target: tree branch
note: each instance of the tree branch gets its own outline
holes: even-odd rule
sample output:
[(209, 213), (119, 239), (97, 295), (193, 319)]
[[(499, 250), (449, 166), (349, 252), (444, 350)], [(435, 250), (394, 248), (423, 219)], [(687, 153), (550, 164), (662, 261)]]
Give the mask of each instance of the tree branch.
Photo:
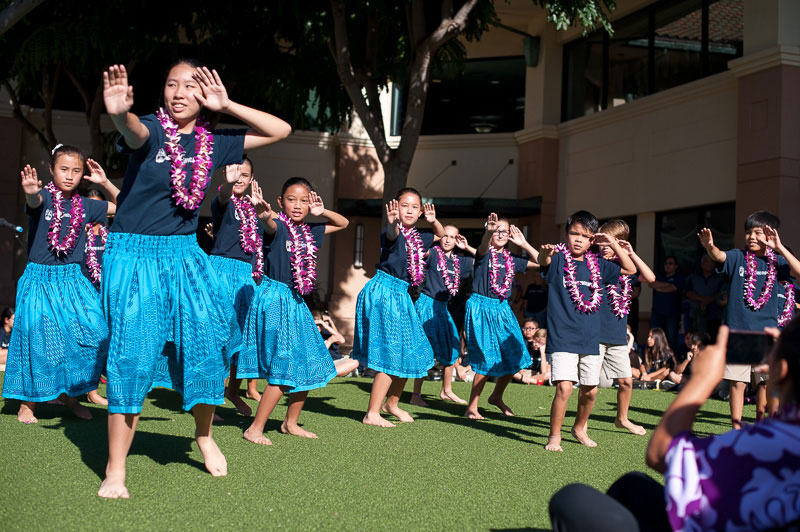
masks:
[(0, 13), (0, 35), (2, 35), (28, 13), (44, 1), (45, 0), (14, 0), (4, 9)]
[(50, 146), (46, 138), (45, 133), (41, 130), (27, 118), (23, 112), (15, 90), (8, 80), (4, 80), (3, 85), (9, 94), (13, 109), (13, 116), (22, 123), (23, 127), (33, 135), (46, 150), (50, 150)]
[(52, 84), (51, 81), (51, 75), (47, 67), (42, 67), (41, 71), (42, 75), (42, 89), (40, 95), (44, 103), (44, 108), (43, 115), (45, 123), (45, 132), (47, 141), (53, 146), (57, 143), (53, 127), (52, 115), (56, 91), (62, 68), (60, 61), (56, 66), (55, 71), (52, 76)]

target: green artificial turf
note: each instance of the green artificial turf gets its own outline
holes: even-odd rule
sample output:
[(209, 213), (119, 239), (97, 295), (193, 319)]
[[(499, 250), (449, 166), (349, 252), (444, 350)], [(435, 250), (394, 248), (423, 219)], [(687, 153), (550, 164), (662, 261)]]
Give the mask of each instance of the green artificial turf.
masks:
[[(254, 445), (240, 438), (248, 420), (236, 414), (230, 404), (217, 409), (226, 422), (214, 428), (215, 438), (228, 459), (229, 473), (225, 478), (213, 478), (204, 471), (201, 454), (193, 440), (193, 418), (180, 410), (180, 397), (172, 390), (156, 389), (148, 397), (128, 461), (129, 500), (102, 500), (95, 495), (107, 460), (106, 409), (89, 404), (95, 420), (76, 420), (64, 406), (39, 405), (39, 425), (26, 425), (15, 421), (19, 402), (5, 399), (0, 405), (0, 527), (5, 531), (56, 530), (492, 530), (549, 529), (547, 502), (554, 492), (570, 482), (584, 482), (603, 490), (627, 470), (645, 470), (644, 453), (648, 438), (631, 435), (614, 428), (615, 390), (601, 390), (590, 423), (590, 435), (600, 444), (594, 450), (578, 445), (568, 432), (575, 412), (576, 392), (570, 402), (564, 432), (564, 453), (548, 453), (543, 448), (547, 438), (553, 387), (510, 385), (505, 399), (518, 416), (505, 418), (485, 401), (493, 385), (487, 385), (480, 407), (487, 419), (478, 423), (461, 417), (464, 407), (438, 400), (439, 382), (424, 382), (423, 394), (431, 408), (406, 405), (417, 421), (388, 430), (361, 425), (372, 380), (355, 378), (334, 380), (328, 387), (311, 393), (300, 421), (321, 437), (317, 441), (284, 435), (277, 432), (286, 407), (282, 400), (267, 426), (267, 435), (275, 443), (270, 447)], [(631, 418), (651, 431), (675, 394), (666, 392), (634, 390)], [(695, 429), (700, 435), (728, 431), (727, 403), (711, 400), (700, 413)], [(454, 383), (455, 392), (467, 398), (470, 384)], [(747, 406), (744, 415), (753, 417), (755, 408)]]

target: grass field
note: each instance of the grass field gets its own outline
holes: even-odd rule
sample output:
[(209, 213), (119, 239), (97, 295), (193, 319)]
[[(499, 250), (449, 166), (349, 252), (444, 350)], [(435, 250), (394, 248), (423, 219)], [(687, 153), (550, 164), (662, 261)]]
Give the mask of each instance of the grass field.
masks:
[[(584, 482), (604, 490), (624, 472), (645, 469), (644, 453), (648, 438), (624, 433), (614, 427), (615, 390), (601, 390), (590, 424), (590, 434), (600, 445), (594, 449), (582, 447), (568, 434), (576, 405), (575, 392), (568, 408), (563, 453), (547, 453), (543, 447), (547, 439), (549, 409), (554, 388), (511, 384), (505, 398), (518, 417), (505, 418), (485, 402), (492, 385), (488, 385), (480, 407), (487, 419), (478, 423), (461, 418), (463, 407), (438, 400), (439, 382), (424, 382), (423, 395), (432, 408), (407, 406), (417, 422), (386, 430), (360, 424), (367, 403), (370, 379), (337, 379), (326, 388), (312, 392), (300, 420), (321, 439), (310, 440), (279, 434), (278, 428), (286, 407), (282, 400), (266, 428), (273, 447), (256, 446), (240, 438), (248, 420), (237, 415), (230, 404), (217, 409), (226, 421), (215, 428), (215, 437), (230, 464), (228, 477), (214, 479), (203, 470), (200, 453), (193, 439), (193, 419), (181, 411), (177, 393), (159, 388), (148, 396), (128, 463), (129, 500), (102, 500), (95, 496), (106, 462), (106, 410), (92, 405), (93, 421), (76, 420), (64, 406), (39, 405), (39, 425), (26, 425), (16, 422), (17, 401), (3, 400), (0, 418), (0, 528), (4, 531), (59, 530), (475, 530), (550, 530), (546, 504), (553, 493), (568, 482)], [(630, 417), (646, 427), (650, 433), (675, 394), (636, 390)], [(711, 401), (702, 409), (695, 428), (700, 435), (728, 431), (727, 403)], [(455, 383), (454, 390), (466, 398), (469, 384)], [(754, 407), (747, 405), (744, 416), (754, 416)]]

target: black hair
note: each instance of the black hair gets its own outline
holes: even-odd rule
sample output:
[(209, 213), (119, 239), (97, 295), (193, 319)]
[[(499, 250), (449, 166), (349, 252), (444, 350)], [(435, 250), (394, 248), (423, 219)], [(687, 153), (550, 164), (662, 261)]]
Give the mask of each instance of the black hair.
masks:
[(783, 330), (777, 341), (775, 348), (775, 358), (786, 360), (788, 367), (788, 373), (793, 385), (795, 394), (794, 400), (797, 401), (800, 396), (800, 390), (798, 390), (798, 383), (800, 383), (800, 356), (798, 356), (798, 350), (800, 350), (800, 318), (797, 315)]
[(698, 344), (702, 347), (709, 345), (711, 341), (710, 335), (708, 333), (701, 331), (694, 331), (691, 335), (691, 344), (694, 345)]
[(283, 185), (281, 191), (281, 197), (285, 194), (286, 190), (291, 187), (297, 185), (302, 185), (306, 187), (309, 191), (313, 191), (314, 189), (310, 182), (306, 179), (302, 177), (290, 177)]
[(59, 144), (51, 151), (50, 166), (51, 169), (55, 167), (55, 164), (59, 156), (64, 155), (74, 155), (80, 158), (84, 164), (86, 160), (86, 156), (83, 151), (76, 147), (75, 146)]
[(523, 321), (523, 325), (530, 322), (536, 323), (536, 325), (538, 328), (540, 324), (539, 324), (538, 320), (532, 317), (528, 317), (530, 318), (525, 318)]
[(403, 196), (407, 194), (413, 194), (417, 195), (420, 200), (420, 203), (422, 203), (422, 197), (420, 192), (416, 189), (412, 187), (406, 187), (399, 189), (395, 196), (395, 200), (399, 200)]
[(14, 307), (10, 306), (9, 306), (5, 308), (4, 309), (0, 315), (0, 325), (5, 325), (6, 320), (10, 319), (15, 313), (15, 311)]
[(105, 195), (100, 190), (94, 188), (90, 189), (89, 189), (85, 195), (85, 197), (90, 198), (97, 198), (101, 200), (105, 201), (106, 199)]
[(744, 226), (746, 232), (756, 228), (762, 228), (766, 226), (769, 226), (774, 229), (780, 228), (780, 220), (778, 217), (767, 211), (756, 211), (747, 216)]
[(254, 174), (255, 174), (254, 165), (252, 161), (246, 153), (244, 153), (243, 156), (243, 160), (241, 164), (243, 164), (246, 162), (250, 165), (251, 169), (251, 179)]
[(596, 217), (591, 213), (583, 209), (572, 214), (567, 220), (565, 231), (568, 232), (574, 224), (579, 224), (588, 230), (593, 234), (596, 233), (599, 227), (599, 223)]
[(164, 73), (164, 80), (166, 80), (171, 70), (175, 67), (179, 65), (184, 64), (188, 65), (194, 68), (199, 68), (205, 66), (205, 64), (199, 60), (194, 58), (179, 58), (168, 66)]

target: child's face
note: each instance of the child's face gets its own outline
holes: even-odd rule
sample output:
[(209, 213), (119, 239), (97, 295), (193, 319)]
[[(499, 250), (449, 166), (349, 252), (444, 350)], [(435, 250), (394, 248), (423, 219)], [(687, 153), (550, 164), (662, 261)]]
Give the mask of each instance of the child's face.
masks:
[(57, 188), (64, 192), (71, 192), (77, 188), (83, 176), (84, 162), (80, 157), (74, 154), (63, 153), (58, 156), (50, 170)]
[(764, 252), (763, 246), (759, 243), (758, 239), (764, 237), (764, 232), (762, 227), (755, 227), (747, 231), (745, 237), (747, 250), (754, 253)]
[(406, 193), (398, 199), (399, 215), (401, 223), (406, 227), (410, 227), (414, 225), (422, 214), (422, 209), (421, 200), (419, 196), (413, 193)]
[(310, 192), (308, 188), (301, 184), (297, 184), (288, 187), (282, 196), (278, 197), (278, 202), (285, 214), (294, 222), (300, 222), (308, 215), (310, 208)]
[(195, 95), (203, 95), (199, 85), (193, 77), (194, 67), (187, 64), (181, 63), (173, 67), (168, 74), (164, 89), (164, 101), (169, 114), (179, 123), (187, 122), (196, 118), (199, 114), (201, 107)]
[(691, 345), (690, 349), (693, 354), (693, 355), (697, 355), (702, 349), (703, 346), (699, 343), (696, 343)]
[(12, 314), (10, 317), (5, 319), (4, 322), (4, 327), (6, 327), (10, 329), (13, 329), (14, 324), (15, 314)]
[(526, 341), (531, 341), (534, 337), (537, 330), (538, 332), (538, 327), (535, 323), (531, 322), (526, 322), (523, 326), (523, 335)]
[(490, 242), (493, 247), (497, 249), (502, 249), (508, 243), (509, 237), (509, 225), (507, 221), (503, 220), (499, 220), (496, 224), (496, 228), (493, 234)]
[(449, 225), (444, 228), (445, 230), (445, 235), (441, 238), (440, 243), (441, 246), (444, 251), (448, 252), (454, 249), (456, 244), (456, 237), (458, 236), (459, 232), (457, 228)]
[(241, 173), (238, 181), (234, 185), (232, 190), (235, 196), (240, 197), (245, 193), (250, 184), (252, 180), (252, 168), (249, 162), (246, 161), (242, 163)]
[(653, 337), (652, 333), (649, 333), (648, 335), (647, 342), (647, 346), (649, 347), (653, 347), (655, 343), (654, 337)]
[(584, 255), (590, 246), (592, 241), (593, 233), (580, 223), (574, 223), (567, 229), (567, 244), (569, 249), (573, 256), (580, 257)]

